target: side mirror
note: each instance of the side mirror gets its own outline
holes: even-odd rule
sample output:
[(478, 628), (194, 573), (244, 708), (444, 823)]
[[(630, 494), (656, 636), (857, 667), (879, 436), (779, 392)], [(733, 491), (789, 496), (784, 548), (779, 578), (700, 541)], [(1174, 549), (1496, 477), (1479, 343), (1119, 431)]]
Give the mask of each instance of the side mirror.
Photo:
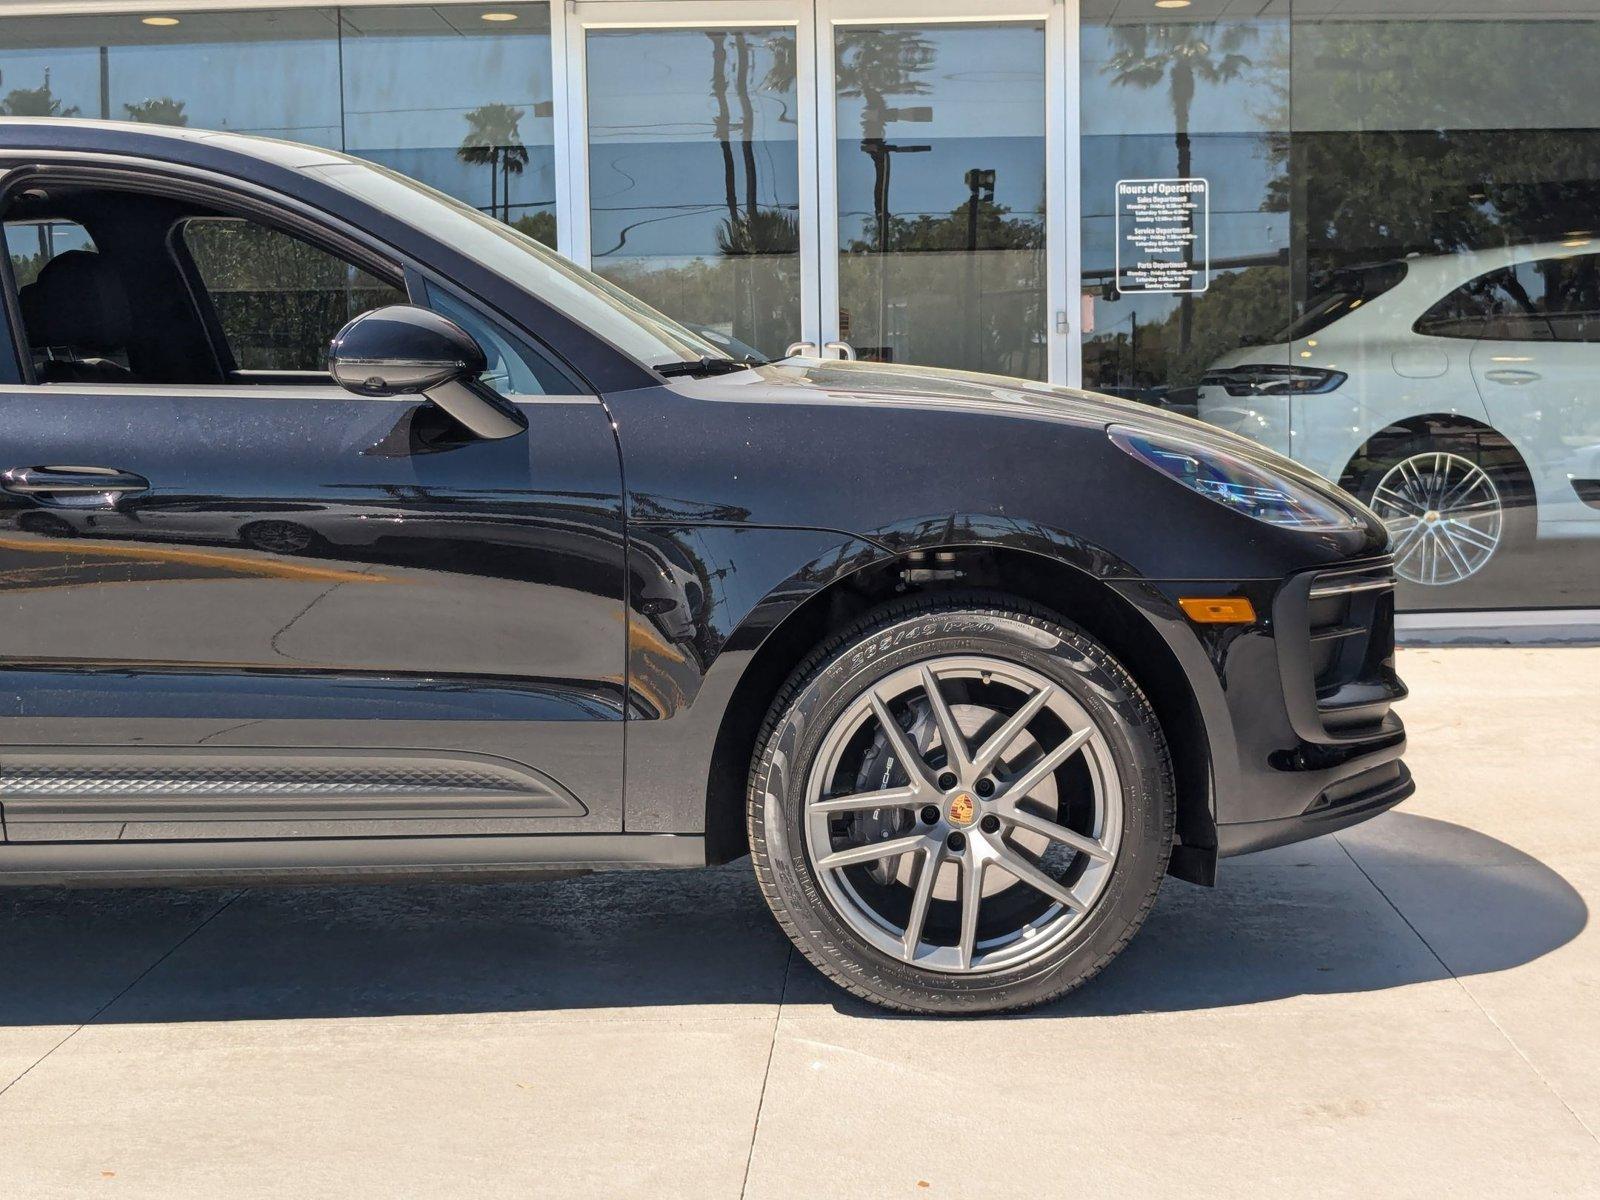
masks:
[(480, 439), (501, 439), (525, 431), (526, 418), (479, 379), (488, 366), (484, 351), (468, 333), (440, 314), (413, 305), (393, 305), (365, 312), (347, 323), (331, 340), (327, 366), (335, 382), (355, 394), (372, 397), (422, 395)]

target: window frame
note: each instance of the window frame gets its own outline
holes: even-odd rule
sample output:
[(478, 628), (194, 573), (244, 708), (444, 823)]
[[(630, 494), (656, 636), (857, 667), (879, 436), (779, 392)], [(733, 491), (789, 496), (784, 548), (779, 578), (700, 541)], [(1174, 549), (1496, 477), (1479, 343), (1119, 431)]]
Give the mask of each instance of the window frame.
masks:
[[(441, 288), (520, 335), (534, 351), (546, 357), (558, 373), (583, 390), (551, 399), (598, 398), (599, 392), (570, 361), (536, 333), (478, 296), (470, 295), (405, 252), (333, 214), (276, 189), (195, 167), (100, 153), (67, 152), (0, 159), (0, 217), (13, 191), (29, 185), (70, 184), (138, 192), (200, 202), (224, 214), (254, 221), (301, 239), (396, 287), (413, 304), (428, 308), (424, 282)], [(358, 397), (329, 381), (281, 382), (286, 373), (271, 372), (276, 382), (247, 383), (230, 374), (231, 353), (218, 352), (219, 329), (213, 307), (196, 299), (198, 269), (191, 259), (176, 262), (205, 331), (221, 381), (217, 383), (141, 383), (54, 384), (35, 380), (9, 254), (0, 265), (0, 310), (10, 354), (0, 353), (0, 386), (85, 389), (146, 395), (159, 390), (185, 396), (238, 388), (270, 390), (274, 399), (331, 390), (349, 398), (382, 403), (415, 402), (415, 397)], [(164, 235), (170, 248), (181, 218)]]

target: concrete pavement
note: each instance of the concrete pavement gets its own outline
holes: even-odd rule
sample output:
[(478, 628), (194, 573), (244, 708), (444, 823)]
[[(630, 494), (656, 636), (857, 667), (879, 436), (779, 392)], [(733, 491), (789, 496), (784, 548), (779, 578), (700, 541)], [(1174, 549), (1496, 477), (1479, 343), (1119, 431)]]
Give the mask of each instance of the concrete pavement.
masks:
[(1397, 812), (1338, 836), (1227, 863), (1215, 892), (1169, 881), (1143, 934), (1102, 977), (1066, 1001), (1028, 1016), (957, 1022), (885, 1016), (832, 990), (787, 945), (766, 913), (743, 862), (706, 872), (595, 877), (532, 885), (122, 892), (0, 891), (0, 1197), (784, 1197), (1600, 1195), (1600, 936), (1589, 917), (1600, 898), (1600, 648), (1406, 650), (1402, 657), (1418, 795)]

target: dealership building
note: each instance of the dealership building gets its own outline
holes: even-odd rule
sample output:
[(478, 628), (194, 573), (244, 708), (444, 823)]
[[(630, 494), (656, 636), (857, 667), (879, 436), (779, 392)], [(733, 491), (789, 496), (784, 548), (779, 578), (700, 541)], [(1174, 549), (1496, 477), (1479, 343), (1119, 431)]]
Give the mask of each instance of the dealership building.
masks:
[[(1413, 612), (1600, 609), (1600, 79), (1600, 0), (576, 0), (546, 4), (204, 4), (0, 2), (0, 113), (156, 122), (260, 134), (340, 149), (415, 177), (557, 248), (739, 353), (803, 353), (979, 371), (1098, 390), (1196, 415), (1286, 452), (1365, 496), (1393, 529), (1403, 606)], [(7, 222), (8, 249), (18, 274), (77, 242), (73, 229)]]

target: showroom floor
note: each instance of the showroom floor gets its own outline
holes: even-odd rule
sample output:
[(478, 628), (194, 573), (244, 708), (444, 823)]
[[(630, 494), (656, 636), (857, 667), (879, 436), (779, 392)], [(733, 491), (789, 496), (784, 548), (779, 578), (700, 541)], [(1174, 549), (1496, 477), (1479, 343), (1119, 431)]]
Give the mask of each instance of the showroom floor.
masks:
[(1170, 880), (1143, 934), (1101, 978), (1065, 1002), (1026, 1017), (961, 1021), (885, 1017), (834, 992), (789, 949), (764, 911), (744, 862), (705, 873), (597, 877), (525, 886), (0, 893), (0, 1197), (312, 1197), (878, 1197), (1183, 1195), (1600, 1196), (1600, 935), (1588, 907), (1600, 901), (1600, 648), (1407, 650), (1402, 659), (1418, 795), (1399, 811), (1344, 835), (1228, 863), (1215, 893)]

